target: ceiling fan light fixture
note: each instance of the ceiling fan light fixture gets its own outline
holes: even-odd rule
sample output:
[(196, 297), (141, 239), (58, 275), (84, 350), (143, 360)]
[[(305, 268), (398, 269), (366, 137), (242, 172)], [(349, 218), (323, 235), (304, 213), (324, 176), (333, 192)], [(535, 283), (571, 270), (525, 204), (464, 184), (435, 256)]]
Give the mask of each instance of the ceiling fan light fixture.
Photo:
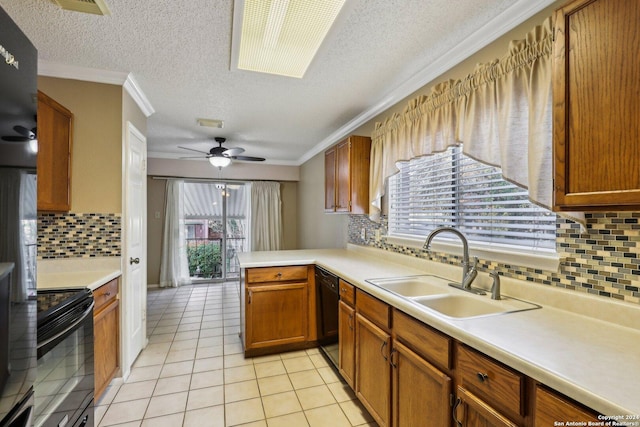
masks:
[(211, 165), (215, 167), (219, 167), (220, 168), (228, 166), (231, 163), (231, 159), (227, 157), (219, 156), (213, 156), (208, 159)]
[(267, 2), (256, 0), (236, 0), (236, 5), (243, 4), (243, 15), (234, 17), (234, 27), (241, 24), (240, 35), (234, 30), (235, 45), (239, 36), (239, 46), (237, 53), (237, 68), (252, 71), (302, 78), (344, 5), (345, 0), (307, 1), (274, 0)]

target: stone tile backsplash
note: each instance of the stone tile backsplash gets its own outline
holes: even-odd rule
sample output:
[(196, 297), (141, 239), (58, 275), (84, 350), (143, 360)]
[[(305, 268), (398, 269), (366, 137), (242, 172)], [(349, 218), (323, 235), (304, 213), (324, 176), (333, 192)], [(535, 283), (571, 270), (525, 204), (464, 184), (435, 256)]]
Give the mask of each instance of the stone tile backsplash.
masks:
[[(558, 217), (556, 224), (556, 248), (561, 260), (561, 264), (558, 272), (509, 265), (481, 259), (478, 265), (480, 271), (496, 270), (506, 276), (544, 285), (554, 286), (640, 304), (640, 212), (617, 212), (615, 213), (586, 213), (587, 229), (585, 233), (581, 233), (579, 225), (565, 219)], [(383, 218), (380, 224), (370, 221), (367, 215), (349, 215), (349, 243), (370, 246), (390, 251), (451, 264), (458, 264), (462, 261), (458, 256), (441, 253), (432, 253), (418, 248), (401, 246), (388, 243), (383, 237), (377, 238), (376, 234), (384, 236), (387, 230), (386, 218)], [(361, 238), (361, 229), (366, 228), (366, 239)]]
[(121, 257), (121, 214), (83, 213), (47, 213), (38, 215), (38, 259), (52, 259), (81, 257), (85, 258), (94, 257)]

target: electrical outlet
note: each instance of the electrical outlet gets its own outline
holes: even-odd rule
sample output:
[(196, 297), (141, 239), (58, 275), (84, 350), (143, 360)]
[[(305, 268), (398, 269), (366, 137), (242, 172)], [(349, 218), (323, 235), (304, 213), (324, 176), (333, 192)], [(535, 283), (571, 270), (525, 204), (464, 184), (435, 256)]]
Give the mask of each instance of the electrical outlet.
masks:
[(362, 227), (364, 228), (361, 228), (361, 234), (360, 236), (362, 240), (365, 240), (366, 238), (366, 228)]
[(376, 229), (375, 232), (375, 238), (376, 240), (380, 240), (381, 236), (381, 234), (380, 229)]

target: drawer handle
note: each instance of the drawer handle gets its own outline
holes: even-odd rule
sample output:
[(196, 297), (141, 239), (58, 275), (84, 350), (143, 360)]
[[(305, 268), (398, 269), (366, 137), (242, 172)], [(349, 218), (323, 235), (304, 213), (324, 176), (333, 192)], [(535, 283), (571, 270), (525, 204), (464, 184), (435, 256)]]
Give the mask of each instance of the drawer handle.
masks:
[(488, 374), (483, 373), (479, 372), (476, 375), (479, 381), (479, 382), (484, 383), (484, 382), (489, 380), (489, 378)]
[(453, 419), (456, 424), (457, 427), (463, 427), (462, 422), (459, 421), (457, 417), (457, 409), (458, 407), (461, 403), (462, 401), (460, 397), (457, 398), (452, 410)]
[(386, 346), (387, 346), (387, 342), (385, 341), (383, 341), (382, 345), (380, 350), (381, 354), (385, 361), (388, 361), (388, 359), (387, 355), (383, 352)]
[(276, 276), (279, 278), (283, 277), (282, 276), (282, 272), (278, 272)]
[(103, 295), (107, 297), (111, 295), (111, 293), (109, 292), (107, 292)]

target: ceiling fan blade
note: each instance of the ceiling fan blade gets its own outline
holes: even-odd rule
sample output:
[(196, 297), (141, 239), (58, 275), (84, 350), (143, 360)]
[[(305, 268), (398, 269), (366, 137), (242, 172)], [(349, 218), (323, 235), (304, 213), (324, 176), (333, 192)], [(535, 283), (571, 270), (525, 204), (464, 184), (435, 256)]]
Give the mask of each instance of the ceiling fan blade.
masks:
[(179, 146), (177, 147), (183, 149), (200, 153), (207, 155), (208, 155), (211, 153), (203, 151), (190, 148), (181, 146)]
[(18, 136), (3, 136), (1, 139), (5, 141), (12, 142), (22, 142), (29, 141), (30, 139), (26, 137)]
[(209, 156), (206, 157), (202, 156), (190, 156), (186, 157), (181, 157), (178, 159), (201, 159), (211, 157)]
[(29, 129), (25, 127), (20, 125), (17, 125), (13, 127), (14, 130), (25, 138), (30, 139), (35, 139), (35, 135), (34, 131), (30, 130)]
[(235, 160), (248, 161), (265, 161), (265, 158), (256, 157), (248, 156), (232, 156), (231, 158)]
[(244, 149), (239, 147), (234, 147), (236, 148), (231, 148), (225, 149), (227, 150), (222, 153), (224, 156), (231, 157), (236, 156), (244, 152), (245, 151)]

